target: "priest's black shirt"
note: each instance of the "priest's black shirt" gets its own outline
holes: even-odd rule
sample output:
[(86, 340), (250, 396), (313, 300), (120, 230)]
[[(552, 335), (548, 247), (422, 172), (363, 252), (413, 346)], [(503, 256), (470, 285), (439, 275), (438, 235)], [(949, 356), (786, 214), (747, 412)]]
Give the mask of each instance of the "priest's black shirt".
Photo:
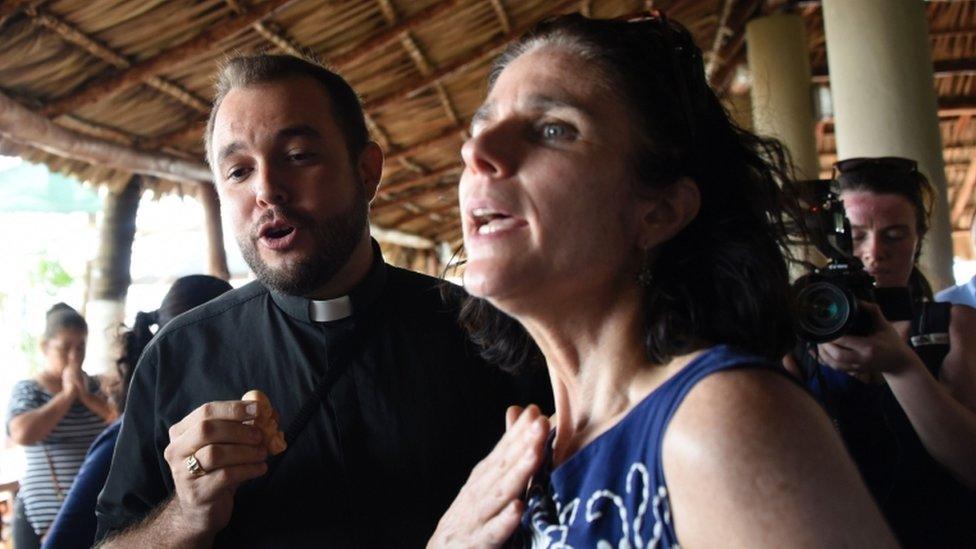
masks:
[(265, 476), (239, 487), (230, 524), (217, 537), (216, 546), (255, 547), (422, 547), (472, 469), (491, 449), (504, 431), (504, 411), (508, 405), (533, 399), (508, 376), (477, 358), (456, 323), (456, 312), (441, 299), (442, 281), (384, 264), (377, 248), (368, 277), (350, 294), (354, 313), (347, 319), (322, 323), (310, 320), (308, 299), (279, 294), (255, 281), (174, 319), (158, 334), (141, 357), (131, 385), (124, 420), (108, 480), (96, 506), (100, 538), (138, 522), (173, 493), (174, 484), (163, 452), (168, 443), (168, 428), (207, 401), (238, 399), (250, 389), (264, 390), (279, 413), (281, 427), (285, 431), (328, 368), (342, 369), (300, 434)]

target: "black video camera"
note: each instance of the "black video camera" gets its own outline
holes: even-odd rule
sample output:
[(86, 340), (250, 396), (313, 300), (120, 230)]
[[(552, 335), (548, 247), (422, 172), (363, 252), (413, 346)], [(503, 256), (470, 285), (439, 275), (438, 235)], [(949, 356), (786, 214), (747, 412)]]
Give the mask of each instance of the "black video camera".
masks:
[(911, 302), (907, 288), (875, 288), (875, 279), (866, 272), (860, 259), (854, 256), (851, 226), (839, 196), (833, 191), (833, 180), (797, 181), (800, 202), (804, 209), (804, 218), (809, 240), (828, 260), (827, 264), (800, 278), (793, 285), (796, 307), (797, 331), (800, 338), (810, 343), (821, 343), (831, 341), (846, 334), (865, 335), (873, 330), (871, 315), (861, 307), (858, 300), (877, 303), (888, 320), (903, 320), (911, 318)]

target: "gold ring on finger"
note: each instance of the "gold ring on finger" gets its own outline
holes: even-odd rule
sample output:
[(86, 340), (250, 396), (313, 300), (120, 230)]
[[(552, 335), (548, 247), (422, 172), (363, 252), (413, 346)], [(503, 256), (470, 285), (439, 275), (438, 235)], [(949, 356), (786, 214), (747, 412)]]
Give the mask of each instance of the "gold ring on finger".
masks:
[(185, 465), (187, 469), (192, 477), (198, 477), (202, 476), (206, 474), (206, 472), (200, 464), (198, 460), (195, 455), (192, 454), (185, 459)]

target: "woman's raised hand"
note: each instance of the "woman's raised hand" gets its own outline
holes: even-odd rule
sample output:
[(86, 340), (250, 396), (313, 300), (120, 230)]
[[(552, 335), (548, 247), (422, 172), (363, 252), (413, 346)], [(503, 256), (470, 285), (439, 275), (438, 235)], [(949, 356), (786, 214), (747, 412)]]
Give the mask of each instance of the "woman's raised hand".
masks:
[(509, 539), (519, 524), (524, 505), (520, 498), (533, 474), (541, 463), (550, 423), (535, 405), (531, 405), (524, 410), (516, 406), (509, 407), (506, 414), (506, 432), (490, 454), (475, 466), (467, 481), (441, 520), (427, 547), (434, 548), (462, 547), (467, 548), (488, 548), (499, 547)]
[(80, 377), (80, 372), (75, 368), (68, 366), (63, 369), (61, 378), (62, 384), (62, 392), (71, 397), (77, 397), (83, 389), (83, 385), (81, 385), (77, 382), (77, 378)]

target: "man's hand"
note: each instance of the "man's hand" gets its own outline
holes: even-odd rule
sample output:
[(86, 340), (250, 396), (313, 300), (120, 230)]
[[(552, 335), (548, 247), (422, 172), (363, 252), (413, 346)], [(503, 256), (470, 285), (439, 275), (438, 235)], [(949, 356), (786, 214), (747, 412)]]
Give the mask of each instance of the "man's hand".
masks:
[[(267, 451), (262, 442), (262, 433), (258, 428), (242, 422), (256, 418), (256, 403), (241, 401), (226, 401), (205, 403), (169, 429), (170, 441), (163, 454), (170, 467), (175, 485), (174, 511), (183, 533), (189, 538), (210, 539), (229, 522), (232, 513), (234, 492), (241, 483), (260, 476), (266, 472)], [(191, 457), (195, 458), (197, 467), (193, 467)]]
[(859, 305), (871, 315), (874, 328), (871, 333), (864, 336), (846, 335), (831, 342), (818, 345), (820, 361), (837, 370), (859, 377), (875, 377), (881, 374), (896, 373), (907, 367), (914, 366), (913, 362), (919, 361), (917, 356), (890, 322), (885, 319), (878, 306), (872, 303), (860, 301)]
[(523, 505), (519, 498), (542, 460), (543, 448), (549, 429), (548, 421), (534, 405), (523, 410), (514, 406), (508, 409), (506, 416), (507, 431), (490, 454), (475, 467), (459, 494), (441, 520), (428, 545), (429, 548), (464, 547), (476, 547), (480, 548), (499, 547), (507, 541), (520, 522)]

